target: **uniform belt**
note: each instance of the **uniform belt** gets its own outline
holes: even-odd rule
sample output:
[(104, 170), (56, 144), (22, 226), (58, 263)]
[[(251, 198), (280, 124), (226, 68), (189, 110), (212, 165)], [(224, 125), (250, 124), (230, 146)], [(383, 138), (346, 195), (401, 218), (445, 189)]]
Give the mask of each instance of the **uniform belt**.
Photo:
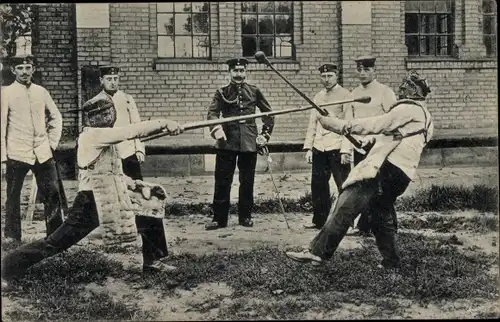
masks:
[(88, 166), (82, 167), (77, 167), (81, 170), (94, 170), (95, 168), (95, 167), (93, 164)]
[[(101, 174), (110, 175), (123, 175), (123, 173), (116, 173), (112, 171), (108, 171), (110, 172), (93, 173), (96, 175), (103, 175)], [(94, 170), (95, 168), (95, 166), (93, 165), (88, 165), (90, 166), (82, 167), (77, 167), (81, 170)]]

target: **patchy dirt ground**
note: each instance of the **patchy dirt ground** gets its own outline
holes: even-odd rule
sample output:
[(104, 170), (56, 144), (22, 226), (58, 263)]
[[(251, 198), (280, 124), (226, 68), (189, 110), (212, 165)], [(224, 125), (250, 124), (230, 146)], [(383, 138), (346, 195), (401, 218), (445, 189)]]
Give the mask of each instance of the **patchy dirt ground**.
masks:
[[(173, 254), (186, 253), (196, 255), (216, 253), (227, 253), (244, 252), (259, 246), (277, 246), (283, 250), (292, 246), (306, 247), (316, 232), (303, 229), (303, 225), (309, 223), (311, 215), (295, 213), (287, 215), (291, 230), (287, 229), (282, 214), (255, 215), (256, 225), (252, 228), (244, 228), (235, 224), (234, 218), (227, 229), (206, 232), (201, 225), (208, 220), (205, 216), (193, 215), (166, 220), (169, 248)], [(232, 304), (233, 289), (224, 283), (206, 283), (187, 290), (180, 288), (174, 289), (173, 294), (166, 296), (157, 290), (141, 288), (138, 282), (122, 280), (108, 277), (104, 284), (89, 283), (83, 292), (90, 296), (101, 293), (107, 293), (114, 301), (137, 305), (154, 316), (154, 320), (204, 320), (217, 319), (218, 312)], [(399, 306), (397, 311), (385, 311), (374, 305), (362, 303), (342, 303), (334, 310), (318, 312), (312, 310), (304, 312), (302, 319), (361, 319), (366, 318), (389, 319), (445, 319), (476, 318), (479, 314), (496, 316), (500, 316), (498, 301), (471, 298), (471, 299), (422, 306), (406, 299), (396, 300)], [(460, 243), (459, 248), (465, 252), (481, 252), (498, 255), (498, 232), (476, 233), (464, 230), (451, 233), (437, 233), (431, 230), (418, 232), (430, 236), (450, 237), (455, 235)], [(4, 317), (19, 309), (30, 310), (28, 303), (2, 295), (2, 311)], [(32, 224), (24, 223), (23, 229), (26, 239), (43, 237), (44, 223), (35, 220)], [(141, 264), (141, 257), (138, 249), (135, 254), (108, 254), (109, 258), (120, 261), (132, 266)], [(342, 249), (363, 247), (367, 240), (354, 236), (346, 236), (339, 247)], [(479, 214), (474, 212), (461, 212), (445, 216), (473, 217)], [(267, 319), (253, 312), (250, 305), (247, 313), (250, 318)], [(498, 278), (498, 264), (489, 273)], [(247, 302), (256, 304), (260, 299), (248, 297)], [(413, 215), (400, 214), (401, 221)], [(435, 216), (435, 213), (421, 215), (418, 217)]]
[[(432, 168), (418, 169), (416, 175), (403, 196), (413, 194), (416, 189), (429, 187), (434, 184), (441, 185), (456, 185), (471, 186), (479, 184), (490, 186), (498, 186), (498, 168), (494, 167), (474, 168), (465, 168), (451, 167), (449, 168)], [(185, 203), (211, 202), (213, 196), (214, 186), (213, 176), (192, 176), (190, 177), (166, 177), (146, 178), (147, 181), (158, 183), (164, 186), (174, 202)], [(311, 174), (306, 172), (274, 172), (274, 179), (279, 190), (281, 198), (299, 198), (310, 190)], [(256, 173), (254, 193), (256, 199), (266, 199), (275, 197), (275, 192), (269, 173)], [(64, 186), (69, 203), (76, 197), (77, 180), (64, 180)], [(22, 202), (27, 203), (31, 186), (31, 177), (27, 177), (24, 182)], [(235, 173), (231, 194), (232, 201), (236, 201), (238, 197), (238, 177)], [(1, 184), (2, 206), (4, 202), (6, 185)], [(336, 193), (336, 188), (332, 178), (330, 184), (332, 193)]]
[[(290, 226), (288, 230), (283, 214), (254, 215), (255, 227), (245, 228), (237, 225), (237, 217), (232, 214), (228, 228), (214, 231), (205, 231), (202, 225), (211, 219), (197, 214), (165, 219), (170, 251), (172, 255), (186, 253), (196, 255), (244, 252), (259, 246), (271, 246), (285, 249), (295, 246), (307, 248), (309, 242), (317, 232), (303, 229), (303, 225), (311, 223), (311, 215), (302, 213), (287, 213), (286, 217)], [(102, 293), (110, 295), (113, 300), (136, 305), (151, 314), (153, 320), (205, 320), (216, 319), (220, 311), (234, 304), (233, 289), (224, 283), (204, 283), (189, 289), (176, 288), (167, 296), (154, 288), (146, 289), (139, 287), (139, 282), (133, 280), (127, 281), (108, 277), (103, 284), (88, 283), (82, 291), (87, 297)], [(500, 317), (499, 301), (471, 298), (466, 300), (448, 301), (437, 304), (424, 305), (405, 299), (396, 299), (397, 310), (383, 310), (376, 306), (364, 303), (340, 303), (335, 309), (324, 311), (306, 310), (300, 318), (309, 319), (445, 319), (475, 318), (479, 316)], [(434, 170), (426, 172), (421, 170), (418, 182), (413, 183), (409, 193), (420, 187), (432, 184), (461, 184), (468, 185), (496, 181), (497, 174), (490, 169), (460, 170)], [(213, 189), (210, 176), (187, 178), (151, 178), (150, 181), (161, 182), (176, 201), (194, 202), (210, 201)], [(461, 244), (459, 248), (464, 252), (482, 252), (499, 256), (499, 231), (477, 232), (466, 229), (445, 233), (429, 229), (417, 231), (427, 236), (446, 237), (455, 236)], [(275, 174), (282, 190), (282, 197), (292, 198), (302, 196), (308, 189), (310, 177), (306, 174)], [(2, 294), (2, 314), (4, 322), (12, 312), (32, 309), (29, 302)], [(30, 240), (44, 236), (44, 224), (41, 220), (30, 222), (23, 221), (23, 239)], [(256, 195), (265, 198), (273, 197), (272, 184), (266, 175), (259, 175), (256, 184)], [(367, 239), (347, 235), (341, 244), (340, 249), (358, 249), (364, 247)], [(249, 297), (246, 301), (254, 304), (241, 307), (250, 319), (272, 319), (272, 316), (260, 316), (252, 308), (263, 300)], [(140, 251), (133, 254), (107, 254), (111, 258), (132, 265), (141, 263)], [(440, 213), (413, 214), (400, 212), (399, 218), (418, 218), (422, 220)], [(76, 183), (69, 180), (65, 185), (69, 201), (73, 201)], [(472, 210), (445, 215), (470, 218), (480, 214)], [(499, 280), (498, 263), (490, 269), (489, 274)], [(2, 184), (2, 207), (5, 199), (5, 188)], [(294, 299), (292, 295), (285, 295), (281, 301)], [(24, 189), (23, 198), (27, 199), (29, 189)], [(494, 218), (499, 218), (494, 214), (481, 214)], [(131, 320), (141, 319), (131, 315)], [(80, 247), (87, 247), (83, 240)], [(269, 302), (277, 301), (270, 297)]]

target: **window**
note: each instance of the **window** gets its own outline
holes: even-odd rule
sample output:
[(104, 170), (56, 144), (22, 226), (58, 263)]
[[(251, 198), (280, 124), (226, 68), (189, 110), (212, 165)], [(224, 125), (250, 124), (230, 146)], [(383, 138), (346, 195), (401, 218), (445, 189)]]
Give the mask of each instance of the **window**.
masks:
[(267, 2), (241, 2), (242, 19), (241, 21), (243, 56), (248, 57), (253, 56), (258, 51), (263, 51), (268, 57), (281, 58), (294, 58), (293, 41), (293, 1), (269, 1)]
[(28, 32), (27, 34), (21, 35), (15, 40), (16, 44), (16, 55), (31, 55), (32, 53), (32, 36), (31, 32)]
[(2, 37), (1, 46), (0, 50), (3, 56), (10, 56), (27, 54), (31, 54), (32, 46), (32, 32), (35, 15), (34, 10), (36, 6), (32, 4), (1, 4), (0, 6)]
[(496, 58), (497, 52), (497, 6), (495, 0), (482, 0), (483, 24), (483, 40), (486, 48), (486, 52), (487, 56), (495, 56)]
[(211, 55), (210, 40), (210, 7), (209, 2), (180, 2), (176, 3), (157, 3), (157, 24), (158, 46), (158, 57), (171, 58), (200, 58), (209, 59)]
[(437, 0), (417, 1), (407, 0), (405, 3), (405, 43), (408, 49), (408, 55), (413, 56), (452, 56), (454, 37), (454, 1), (450, 0)]

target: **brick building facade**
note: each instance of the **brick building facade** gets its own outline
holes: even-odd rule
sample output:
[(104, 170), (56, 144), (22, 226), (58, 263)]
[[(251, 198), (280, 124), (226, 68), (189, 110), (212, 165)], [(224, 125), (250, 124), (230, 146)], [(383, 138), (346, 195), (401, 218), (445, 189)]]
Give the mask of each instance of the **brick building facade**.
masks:
[[(424, 7), (429, 1), (295, 1), (288, 7), (278, 10), (278, 2), (270, 14), (278, 24), (278, 16), (287, 18), (291, 25), (285, 25), (291, 44), (291, 57), (272, 57), (278, 50), (272, 52), (270, 58), (276, 68), (311, 98), (321, 88), (317, 68), (322, 62), (336, 62), (341, 69), (340, 84), (351, 90), (356, 84), (354, 57), (365, 54), (377, 56), (378, 80), (396, 89), (408, 69), (416, 69), (426, 76), (433, 89), (429, 102), (429, 109), (435, 115), (436, 137), (473, 136), (497, 133), (497, 67), (496, 54), (484, 40), (486, 17), (485, 6), (490, 0), (454, 0), (441, 7), (441, 3), (430, 1), (435, 7), (426, 12)], [(242, 27), (242, 19), (252, 19), (253, 9), (244, 6), (245, 2), (211, 2), (201, 10), (210, 18), (200, 31), (208, 41), (205, 45), (209, 57), (197, 58), (159, 57), (159, 40), (163, 30), (165, 16), (177, 18), (174, 13), (158, 13), (158, 3), (62, 4), (38, 4), (37, 31), (34, 35), (33, 52), (38, 58), (42, 75), (42, 84), (48, 88), (63, 114), (67, 140), (73, 139), (79, 125), (79, 115), (67, 111), (80, 105), (96, 91), (95, 67), (104, 64), (116, 64), (122, 68), (121, 88), (134, 97), (143, 119), (165, 117), (184, 122), (203, 120), (206, 116), (207, 108), (217, 87), (224, 85), (228, 80), (226, 58), (243, 55), (242, 33), (247, 33), (246, 26)], [(305, 104), (304, 100), (269, 69), (252, 61), (249, 67), (249, 81), (261, 87), (274, 109), (283, 109)], [(308, 112), (277, 116), (273, 141), (301, 141), (305, 136)], [(188, 163), (188, 175), (213, 169), (210, 156), (169, 156), (184, 174)], [(409, 54), (411, 11), (419, 21), (417, 33), (420, 38), (431, 37), (426, 49), (421, 41), (418, 54)], [(207, 131), (197, 130), (153, 143), (160, 144), (176, 140), (209, 139)], [(152, 175), (163, 171), (166, 157), (150, 156), (145, 166)], [(436, 19), (437, 28), (425, 29), (424, 22)], [(203, 15), (191, 13), (192, 21)], [(423, 33), (436, 33), (436, 39)], [(173, 170), (171, 161), (166, 172)], [(432, 51), (432, 42), (439, 48)], [(496, 7), (494, 17), (496, 34)], [(258, 13), (264, 5), (259, 3)], [(282, 9), (286, 13), (276, 14)]]

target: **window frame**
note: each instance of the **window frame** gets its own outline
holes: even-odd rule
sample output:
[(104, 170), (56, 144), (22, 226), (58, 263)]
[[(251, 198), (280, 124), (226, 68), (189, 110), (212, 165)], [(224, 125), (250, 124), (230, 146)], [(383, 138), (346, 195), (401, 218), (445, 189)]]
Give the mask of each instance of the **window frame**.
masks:
[[(496, 7), (497, 5), (495, 0), (482, 0), (481, 10), (482, 16), (482, 26), (483, 28), (482, 33), (483, 43), (485, 47), (486, 52), (485, 53), (486, 57), (496, 57), (498, 52), (497, 34), (498, 32), (497, 27), (497, 23), (498, 19), (496, 9), (489, 12), (485, 12), (485, 2), (488, 1), (494, 3)], [(494, 19), (492, 19), (492, 24), (495, 28), (495, 33), (485, 33), (484, 29), (486, 17), (490, 17)], [(487, 38), (491, 39), (492, 44), (494, 44), (493, 51), (488, 53), (489, 48), (486, 41)]]
[[(445, 59), (454, 57), (454, 49), (456, 37), (455, 29), (456, 19), (456, 5), (454, 0), (448, 0), (447, 11), (436, 9), (436, 3), (443, 0), (432, 0), (433, 6), (433, 10), (422, 10), (421, 2), (432, 2), (428, 0), (404, 0), (404, 32), (405, 44), (407, 48), (407, 55), (411, 58), (430, 58)], [(407, 32), (408, 27), (407, 22), (409, 14), (417, 18), (417, 25), (416, 32)], [(424, 18), (428, 18), (427, 23), (434, 21), (434, 29), (422, 33), (422, 22)], [(408, 39), (410, 37), (417, 37), (415, 53), (410, 53), (411, 48)], [(428, 43), (432, 38), (433, 46), (427, 45), (430, 49), (426, 52), (422, 52), (422, 39)], [(418, 10), (408, 10), (407, 5), (409, 1), (418, 3)], [(445, 19), (447, 19), (446, 32), (439, 32), (440, 24)], [(446, 46), (439, 46), (439, 38), (447, 37)], [(447, 54), (439, 54), (444, 47), (446, 50)]]
[[(259, 1), (243, 1), (239, 2), (241, 15), (240, 20), (241, 31), (239, 35), (241, 42), (242, 56), (246, 58), (252, 59), (254, 56), (244, 56), (243, 41), (244, 37), (253, 37), (256, 41), (256, 51), (261, 50), (258, 39), (262, 37), (268, 37), (273, 39), (273, 55), (268, 57), (270, 60), (288, 62), (296, 60), (295, 30), (295, 1), (291, 1), (290, 12), (282, 12), (276, 11), (276, 1), (268, 1), (274, 3), (273, 12), (259, 12), (259, 4), (264, 3)], [(292, 28), (290, 34), (282, 34), (276, 33), (276, 17), (281, 15), (289, 15), (291, 18), (291, 24)], [(278, 38), (283, 37), (286, 35), (290, 37), (291, 56), (276, 56), (276, 49), (278, 46), (275, 40)], [(269, 14), (273, 19), (273, 34), (259, 34), (259, 16), (268, 16)], [(256, 30), (255, 34), (247, 34), (243, 33), (243, 19), (246, 14), (256, 18)], [(244, 12), (242, 7), (245, 2), (255, 3), (257, 5), (256, 12)]]
[[(213, 56), (212, 39), (212, 19), (211, 15), (212, 13), (211, 2), (203, 1), (190, 1), (191, 7), (190, 12), (175, 12), (175, 2), (172, 2), (172, 11), (160, 11), (158, 5), (163, 3), (155, 3), (156, 15), (156, 22), (158, 25), (158, 16), (161, 14), (171, 14), (173, 18), (174, 24), (172, 25), (173, 29), (172, 34), (160, 33), (157, 27), (156, 32), (156, 56), (157, 60), (187, 61), (211, 61)], [(195, 37), (199, 36), (194, 31), (192, 27), (190, 33), (180, 35), (176, 34), (175, 19), (176, 14), (190, 14), (191, 17), (197, 13), (207, 14), (208, 18), (208, 31), (205, 36), (207, 37), (208, 49), (208, 55), (205, 57), (194, 57), (194, 43)], [(191, 55), (186, 57), (180, 57), (176, 56), (176, 42), (175, 38), (179, 36), (185, 37), (188, 36), (191, 38)], [(160, 48), (159, 43), (160, 37), (173, 37), (173, 56), (166, 56), (160, 55), (159, 50)], [(208, 11), (198, 12), (193, 12), (193, 3), (206, 3), (208, 6)]]

